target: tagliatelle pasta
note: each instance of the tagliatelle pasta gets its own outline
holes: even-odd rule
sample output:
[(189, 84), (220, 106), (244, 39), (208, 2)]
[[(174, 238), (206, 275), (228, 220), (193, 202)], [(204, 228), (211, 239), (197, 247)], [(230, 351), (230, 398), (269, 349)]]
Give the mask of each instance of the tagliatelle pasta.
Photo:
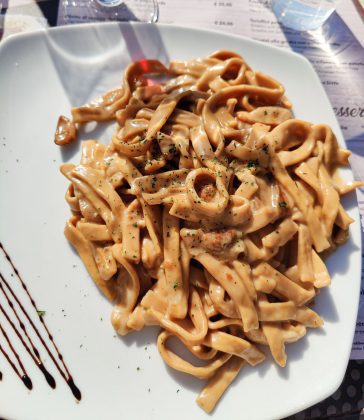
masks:
[[(207, 412), (212, 411), (221, 396), (245, 364), (255, 365), (263, 362), (268, 349), (279, 366), (286, 366), (285, 345), (303, 338), (307, 328), (319, 328), (324, 322), (312, 307), (319, 289), (330, 285), (330, 277), (322, 257), (345, 241), (352, 220), (341, 205), (339, 197), (362, 184), (355, 182), (345, 183), (338, 174), (338, 167), (348, 164), (349, 151), (340, 148), (330, 127), (295, 119), (282, 85), (267, 75), (253, 70), (237, 53), (219, 51), (206, 58), (171, 62), (168, 68), (154, 59), (130, 64), (125, 72), (122, 85), (87, 105), (72, 110), (72, 118), (60, 117), (55, 138), (57, 144), (66, 145), (77, 137), (77, 126), (91, 121), (114, 121), (117, 129), (108, 146), (93, 140), (83, 142), (80, 165), (65, 164), (60, 169), (71, 183), (65, 195), (72, 213), (65, 229), (65, 235), (78, 252), (95, 283), (114, 305), (111, 322), (121, 336), (154, 324), (162, 327), (157, 342), (160, 354), (170, 367), (207, 381), (196, 401)], [(169, 343), (172, 337), (177, 338), (203, 365), (182, 358)]]

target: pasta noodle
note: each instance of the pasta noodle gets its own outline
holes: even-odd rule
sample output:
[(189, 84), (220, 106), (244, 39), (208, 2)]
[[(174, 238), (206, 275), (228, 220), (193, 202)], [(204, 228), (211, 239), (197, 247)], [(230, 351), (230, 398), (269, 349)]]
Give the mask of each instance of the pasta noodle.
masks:
[[(85, 106), (72, 109), (72, 118), (60, 117), (54, 141), (62, 146), (76, 139), (78, 125), (93, 121), (114, 121), (117, 130), (107, 146), (91, 139), (83, 143), (80, 165), (65, 164), (60, 169), (70, 182), (65, 196), (73, 215), (64, 228), (66, 237), (76, 249), (97, 286), (114, 305), (111, 320), (116, 331), (122, 335), (154, 324), (162, 327), (157, 342), (160, 355), (170, 367), (208, 381), (196, 400), (207, 413), (213, 410), (218, 400), (245, 364), (255, 365), (264, 361), (268, 349), (279, 366), (286, 366), (285, 345), (305, 336), (307, 328), (319, 328), (324, 322), (311, 306), (320, 288), (330, 285), (330, 277), (323, 260), (323, 253), (333, 250), (345, 240), (352, 220), (341, 205), (339, 198), (362, 184), (355, 182), (345, 183), (338, 174), (338, 168), (348, 163), (349, 151), (340, 148), (332, 131), (328, 126), (295, 119), (282, 85), (267, 75), (251, 69), (240, 55), (228, 51), (219, 51), (206, 58), (171, 62), (168, 68), (154, 59), (133, 63), (125, 70), (122, 85)], [(204, 366), (196, 365), (178, 355), (167, 342), (174, 336), (196, 357), (203, 361)]]

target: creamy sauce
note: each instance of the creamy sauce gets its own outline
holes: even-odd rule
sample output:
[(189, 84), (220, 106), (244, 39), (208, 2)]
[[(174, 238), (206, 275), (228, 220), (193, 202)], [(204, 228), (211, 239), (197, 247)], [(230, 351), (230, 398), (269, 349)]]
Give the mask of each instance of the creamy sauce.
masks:
[[(160, 354), (169, 367), (208, 381), (196, 402), (209, 413), (245, 363), (255, 365), (265, 360), (264, 348), (271, 352), (276, 363), (283, 367), (286, 363), (285, 345), (304, 337), (307, 329), (322, 326), (323, 320), (309, 307), (320, 288), (330, 285), (330, 277), (320, 254), (336, 247), (346, 238), (351, 220), (340, 203), (340, 195), (353, 190), (360, 183), (343, 183), (336, 170), (347, 162), (348, 152), (340, 148), (330, 127), (295, 119), (282, 84), (261, 72), (252, 70), (242, 57), (229, 51), (219, 51), (209, 57), (186, 61), (173, 61), (168, 68), (155, 61), (130, 64), (125, 73), (122, 86), (89, 105), (72, 110), (73, 123), (106, 120), (116, 121), (116, 133), (107, 147), (92, 141), (84, 142), (81, 165), (64, 165), (61, 170), (71, 183), (66, 196), (73, 215), (66, 225), (65, 235), (78, 252), (95, 283), (115, 305), (112, 315), (113, 326), (121, 336), (150, 325), (159, 325), (162, 329), (157, 342)], [(195, 366), (172, 351), (167, 344), (171, 336), (177, 337), (191, 353), (204, 361), (203, 366)]]

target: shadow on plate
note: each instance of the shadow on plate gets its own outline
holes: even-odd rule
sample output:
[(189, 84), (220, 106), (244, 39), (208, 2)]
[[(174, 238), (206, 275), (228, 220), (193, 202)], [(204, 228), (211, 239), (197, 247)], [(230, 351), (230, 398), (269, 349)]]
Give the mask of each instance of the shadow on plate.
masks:
[[(169, 63), (169, 57), (157, 26), (152, 24), (131, 24), (127, 22), (114, 23), (83, 25), (79, 27), (68, 27), (46, 32), (45, 41), (51, 59), (61, 84), (70, 104), (70, 108), (79, 106), (89, 103), (92, 99), (121, 84), (123, 70), (133, 61), (155, 58), (165, 63)], [(90, 131), (89, 124), (79, 127), (79, 140), (93, 138), (98, 140), (105, 135), (105, 130), (110, 124), (100, 124), (92, 125), (94, 129)], [(69, 161), (79, 150), (79, 144), (62, 147), (61, 152), (63, 161)], [(111, 142), (109, 137), (107, 143)], [(70, 114), (70, 109), (66, 113)]]
[(77, 140), (72, 143), (68, 145), (59, 147), (62, 161), (64, 163), (68, 162), (73, 159), (75, 155), (77, 155), (79, 151), (81, 146), (80, 141)]
[[(200, 380), (188, 374), (175, 370), (171, 368), (166, 364), (165, 365), (167, 373), (171, 376), (176, 383), (182, 387), (193, 391), (198, 394), (204, 385), (205, 380)], [(168, 338), (168, 347), (176, 354), (188, 362), (197, 367), (206, 365), (206, 361), (199, 359), (192, 355), (182, 343), (175, 337)]]
[(157, 26), (150, 24), (121, 22), (121, 23), (87, 24), (75, 27), (60, 28), (55, 31), (46, 31), (45, 42), (57, 74), (72, 107), (83, 105), (95, 97), (95, 94), (103, 93), (113, 87), (120, 85), (123, 71), (131, 61), (147, 59), (158, 59), (165, 63), (170, 60)]
[(200, 392), (204, 386), (206, 381), (205, 380), (201, 380), (190, 375), (182, 372), (180, 372), (171, 368), (167, 365), (165, 363), (165, 367), (166, 371), (172, 378), (176, 384), (176, 386), (180, 386), (181, 388), (186, 389), (193, 391), (196, 395), (200, 393)]
[(160, 330), (160, 327), (154, 327), (150, 326), (145, 328), (141, 331), (131, 331), (128, 335), (124, 336), (117, 335), (118, 339), (122, 342), (129, 347), (135, 345), (138, 347), (144, 347), (148, 345), (156, 343), (158, 334)]
[[(330, 255), (326, 258), (325, 263), (334, 282), (335, 280), (335, 274), (341, 275), (347, 273), (349, 269), (349, 256), (359, 250), (359, 247), (355, 245), (351, 234), (346, 243), (340, 246)], [(360, 223), (360, 220), (355, 220), (354, 223)]]
[[(325, 321), (332, 323), (338, 322), (340, 318), (337, 310), (336, 305), (332, 296), (330, 288), (324, 288), (320, 290), (320, 294), (315, 298), (315, 304), (313, 308), (321, 317)], [(308, 334), (316, 333), (317, 334), (324, 329), (320, 328), (318, 329), (308, 329)]]
[[(123, 337), (119, 336), (118, 337), (121, 341), (129, 347), (135, 345), (139, 347), (144, 347), (148, 345), (156, 343), (158, 334), (160, 331), (160, 327), (148, 327), (143, 329), (142, 333), (139, 331), (134, 331)], [(174, 370), (164, 363), (166, 371), (173, 379), (178, 386), (198, 392), (202, 389), (204, 382), (190, 375)], [(171, 337), (168, 344), (170, 348), (184, 359), (197, 366), (203, 366), (202, 360), (195, 358), (175, 337)]]

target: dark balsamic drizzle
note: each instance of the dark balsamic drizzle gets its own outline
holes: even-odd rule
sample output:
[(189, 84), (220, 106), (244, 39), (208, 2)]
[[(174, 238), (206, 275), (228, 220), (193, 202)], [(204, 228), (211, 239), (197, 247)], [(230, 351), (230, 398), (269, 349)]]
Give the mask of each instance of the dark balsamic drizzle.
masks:
[[(49, 385), (53, 388), (55, 388), (56, 384), (54, 379), (51, 374), (47, 371), (42, 362), (40, 358), (35, 356), (34, 354), (26, 343), (23, 337), (4, 309), (0, 303), (0, 310), (2, 314), (3, 314), (10, 325), (23, 345), (25, 349), (36, 365), (41, 371), (44, 375)], [(13, 348), (11, 347), (12, 352), (16, 357), (19, 363), (20, 359)], [(29, 337), (27, 333), (25, 333), (31, 344), (33, 344)], [(4, 336), (6, 334), (1, 326), (1, 330)], [(9, 345), (11, 345), (10, 340), (6, 337)], [(1, 280), (4, 277), (0, 274)], [(2, 285), (1, 290), (3, 291)], [(19, 320), (18, 316), (17, 317)], [(37, 352), (39, 355), (38, 351)]]
[[(40, 357), (40, 354), (29, 335), (25, 325), (21, 320), (14, 304), (10, 297), (15, 301), (32, 328), (60, 374), (68, 385), (72, 393), (77, 400), (81, 400), (81, 392), (75, 384), (72, 377), (56, 344), (44, 320), (42, 315), (38, 313), (36, 304), (29, 291), (20, 274), (9, 255), (6, 251), (0, 242), (0, 247), (11, 266), (34, 309), (37, 311), (39, 319), (48, 337), (53, 348), (57, 354), (57, 359), (53, 354), (24, 307), (3, 275), (0, 272), (0, 290), (6, 299), (19, 324), (20, 330), (19, 330), (0, 303), (0, 311), (5, 317), (9, 323), (33, 361), (43, 374), (47, 382), (51, 388), (55, 388), (56, 384), (55, 380), (45, 367)], [(19, 356), (15, 350), (1, 324), (0, 325), (0, 331), (6, 340), (19, 365), (21, 372), (0, 344), (0, 350), (17, 375), (28, 389), (32, 389), (32, 382), (27, 373), (23, 365)], [(2, 379), (2, 375), (0, 371), (0, 380)]]
[(0, 330), (2, 334), (6, 340), (12, 352), (16, 358), (22, 372), (21, 374), (18, 369), (2, 346), (0, 346), (0, 349), (3, 354), (14, 370), (19, 378), (20, 378), (26, 387), (31, 390), (32, 388), (32, 383), (23, 365), (19, 356), (13, 347), (9, 339), (7, 334), (3, 328), (1, 324), (0, 325)]

